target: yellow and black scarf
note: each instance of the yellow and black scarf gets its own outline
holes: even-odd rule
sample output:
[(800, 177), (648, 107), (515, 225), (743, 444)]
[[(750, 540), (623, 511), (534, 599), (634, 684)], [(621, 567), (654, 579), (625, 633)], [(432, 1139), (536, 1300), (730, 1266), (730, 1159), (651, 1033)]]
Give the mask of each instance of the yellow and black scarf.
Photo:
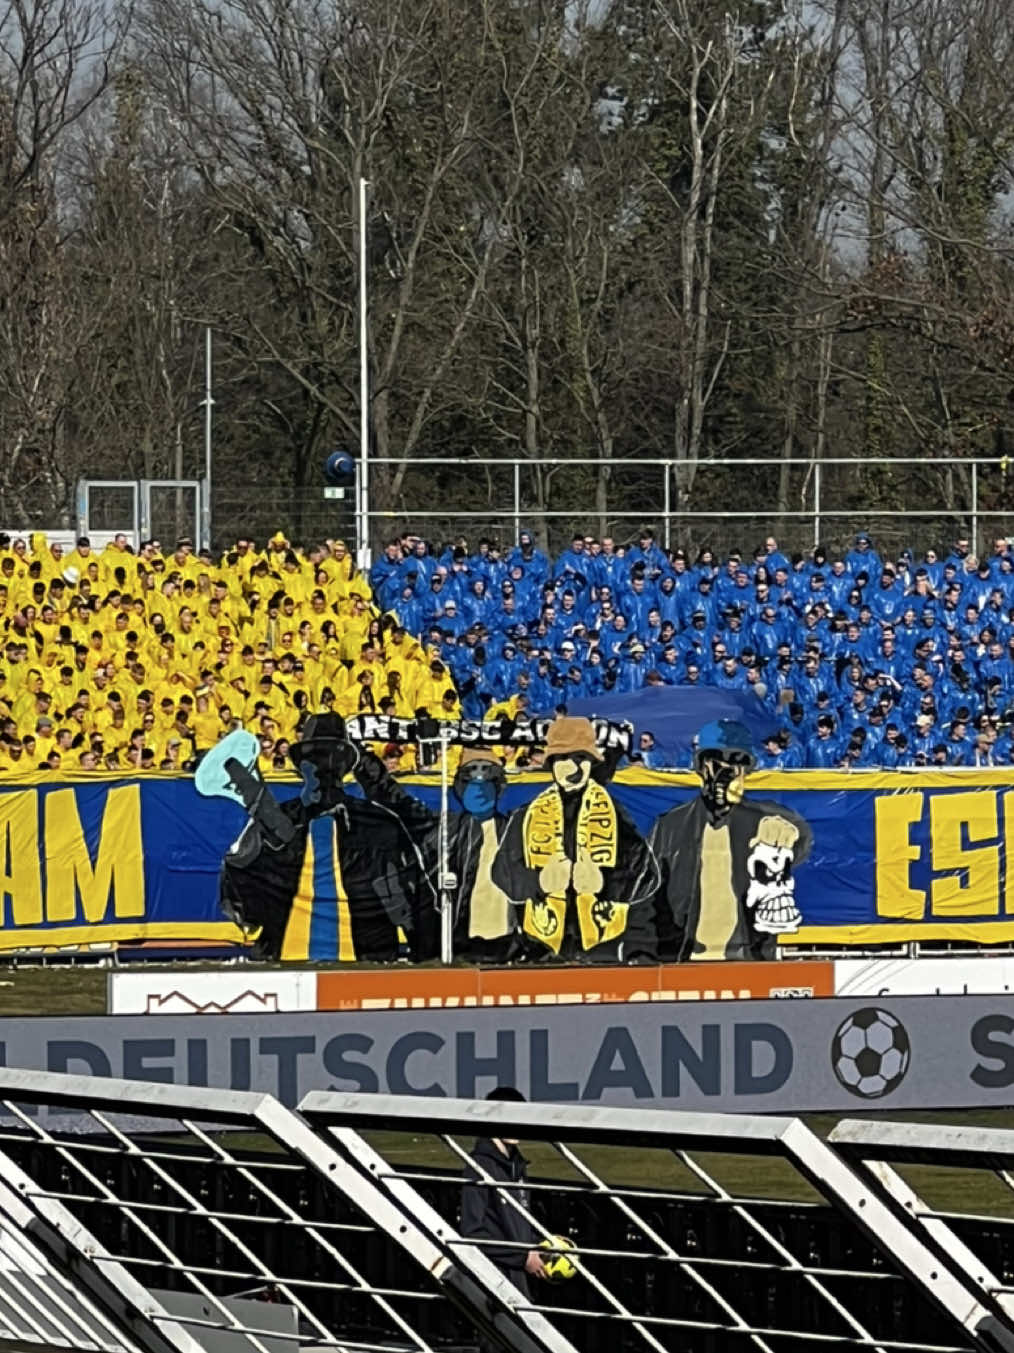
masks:
[[(615, 868), (618, 848), (618, 825), (615, 805), (606, 790), (591, 780), (583, 790), (578, 812), (576, 838), (577, 848), (586, 850), (599, 869)], [(551, 858), (564, 851), (564, 817), (562, 796), (555, 787), (543, 791), (527, 808), (523, 824), (524, 857), (527, 868), (540, 870)], [(586, 951), (599, 944), (619, 937), (626, 928), (628, 905), (601, 898), (592, 893), (578, 893), (576, 903), (582, 946)], [(566, 896), (552, 893), (543, 900), (526, 899), (523, 927), (525, 932), (559, 954), (563, 939), (566, 915)]]

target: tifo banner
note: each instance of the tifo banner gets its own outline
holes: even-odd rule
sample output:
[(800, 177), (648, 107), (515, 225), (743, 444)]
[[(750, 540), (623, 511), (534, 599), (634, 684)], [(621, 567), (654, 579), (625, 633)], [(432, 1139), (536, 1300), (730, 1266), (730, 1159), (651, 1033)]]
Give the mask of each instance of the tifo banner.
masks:
[[(941, 939), (990, 944), (1014, 939), (1014, 863), (1008, 855), (1014, 791), (1005, 772), (756, 774), (738, 789), (733, 766), (705, 763), (699, 776), (624, 770), (602, 782), (586, 776), (573, 796), (548, 775), (503, 778), (479, 749), (465, 749), (454, 772), (446, 837), (440, 833), (440, 777), (393, 777), (370, 755), (336, 760), (331, 781), (324, 772), (329, 750), (316, 745), (303, 778), (262, 783), (238, 763), (211, 772), (239, 777), (231, 796), (202, 796), (190, 778), (92, 779), (61, 783), (37, 774), (0, 781), (0, 950), (149, 939), (247, 943), (258, 957), (301, 960), (433, 958), (438, 950), (440, 882), (453, 908), (456, 953), (486, 962), (591, 960), (604, 966), (711, 959), (756, 961), (774, 956), (777, 944), (867, 945)], [(726, 811), (715, 816), (716, 795), (725, 795)]]
[(204, 940), (220, 943), (240, 943), (244, 934), (222, 914), (218, 899), (217, 880), (223, 850), (243, 821), (235, 808), (199, 800), (191, 781), (182, 779), (100, 780), (54, 783), (51, 777), (36, 775), (0, 780), (0, 891), (3, 903), (0, 950), (137, 940)]
[(516, 1085), (532, 1100), (718, 1111), (788, 1113), (863, 1109), (1009, 1107), (1014, 1101), (1014, 1015), (1006, 998), (968, 996), (958, 999), (919, 997), (615, 1005), (235, 1016), (230, 1018), (121, 1016), (0, 1020), (0, 1060), (8, 1066), (269, 1092), (292, 1106), (311, 1089), (480, 1098), (498, 1083)]
[(326, 1010), (446, 1009), (485, 1006), (528, 1006), (658, 1001), (829, 997), (834, 994), (834, 965), (829, 961), (801, 961), (788, 964), (742, 963), (619, 968), (537, 967), (533, 969), (423, 968), (364, 970), (353, 968), (317, 972), (250, 969), (196, 972), (178, 968), (169, 970), (110, 970), (107, 1005), (109, 1014), (239, 1014)]
[[(408, 744), (443, 741), (454, 746), (509, 747), (533, 747), (545, 744), (553, 717), (517, 721), (505, 716), (490, 720), (467, 719), (439, 721), (430, 717), (407, 719), (383, 715), (361, 714), (345, 719), (345, 729), (352, 741)], [(629, 754), (633, 744), (633, 726), (629, 723), (592, 718), (591, 722), (600, 751), (613, 750)]]

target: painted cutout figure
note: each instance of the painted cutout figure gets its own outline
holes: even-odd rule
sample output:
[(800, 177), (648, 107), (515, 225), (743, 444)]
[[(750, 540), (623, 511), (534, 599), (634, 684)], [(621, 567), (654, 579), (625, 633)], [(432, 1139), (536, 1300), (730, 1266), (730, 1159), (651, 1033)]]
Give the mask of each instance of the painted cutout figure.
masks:
[[(462, 750), (451, 788), (463, 811), (448, 813), (448, 868), (457, 881), (453, 894), (454, 926), (454, 952), (485, 962), (505, 962), (514, 957), (517, 946), (517, 918), (509, 898), (491, 879), (492, 864), (507, 825), (507, 817), (497, 809), (505, 781), (504, 765), (491, 749), (466, 747)], [(439, 814), (407, 792), (386, 770), (380, 760), (367, 752), (357, 777), (369, 799), (395, 809), (418, 841), (424, 841), (426, 858), (436, 868), (438, 853)]]
[(628, 816), (593, 772), (606, 770), (590, 720), (560, 716), (548, 727), (545, 761), (553, 782), (529, 804), (512, 812), (492, 870), (493, 882), (523, 908), (522, 929), (534, 956), (599, 961), (654, 961), (657, 946), (650, 902), (658, 886), (658, 871), (650, 850)]
[(773, 958), (778, 935), (797, 931), (802, 919), (795, 902), (793, 870), (807, 858), (812, 844), (812, 832), (802, 817), (775, 803), (744, 799), (746, 773), (755, 766), (749, 731), (736, 721), (720, 720), (704, 725), (695, 741), (695, 767), (701, 779), (700, 795), (660, 816), (649, 839), (663, 875), (657, 910), (665, 958), (704, 960)]
[(348, 739), (343, 721), (334, 715), (313, 715), (289, 754), (303, 781), (299, 796), (278, 803), (256, 770), (257, 742), (242, 729), (217, 744), (197, 768), (196, 785), (201, 794), (231, 797), (244, 805), (251, 819), (223, 858), (219, 900), (225, 914), (255, 939), (255, 953), (262, 958), (391, 961), (398, 957), (402, 931), (414, 960), (434, 957), (439, 943), (437, 900), (423, 853), (408, 824), (389, 806), (345, 794), (344, 777), (360, 771), (360, 750)]

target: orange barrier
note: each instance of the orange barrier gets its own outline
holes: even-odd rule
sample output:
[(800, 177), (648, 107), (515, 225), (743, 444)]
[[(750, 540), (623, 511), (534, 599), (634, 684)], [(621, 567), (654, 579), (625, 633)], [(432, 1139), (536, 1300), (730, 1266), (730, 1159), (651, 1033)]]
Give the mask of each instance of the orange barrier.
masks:
[(392, 971), (320, 971), (317, 976), (317, 1010), (351, 1010), (453, 1008), (484, 1006), (527, 1006), (719, 999), (766, 999), (784, 997), (828, 997), (834, 995), (834, 967), (830, 961), (795, 961), (774, 963), (719, 963), (619, 968), (543, 967), (524, 969), (415, 969)]

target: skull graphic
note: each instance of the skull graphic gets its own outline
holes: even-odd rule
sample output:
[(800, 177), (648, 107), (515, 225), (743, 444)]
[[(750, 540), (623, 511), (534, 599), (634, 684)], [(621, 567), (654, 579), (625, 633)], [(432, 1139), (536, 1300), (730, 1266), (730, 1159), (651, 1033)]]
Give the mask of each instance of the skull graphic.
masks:
[(747, 869), (750, 880), (745, 900), (746, 906), (753, 910), (753, 926), (758, 931), (770, 934), (791, 933), (799, 928), (803, 917), (795, 905), (794, 881), (791, 875), (795, 845), (799, 837), (799, 830), (793, 822), (773, 815), (762, 818), (750, 842)]

